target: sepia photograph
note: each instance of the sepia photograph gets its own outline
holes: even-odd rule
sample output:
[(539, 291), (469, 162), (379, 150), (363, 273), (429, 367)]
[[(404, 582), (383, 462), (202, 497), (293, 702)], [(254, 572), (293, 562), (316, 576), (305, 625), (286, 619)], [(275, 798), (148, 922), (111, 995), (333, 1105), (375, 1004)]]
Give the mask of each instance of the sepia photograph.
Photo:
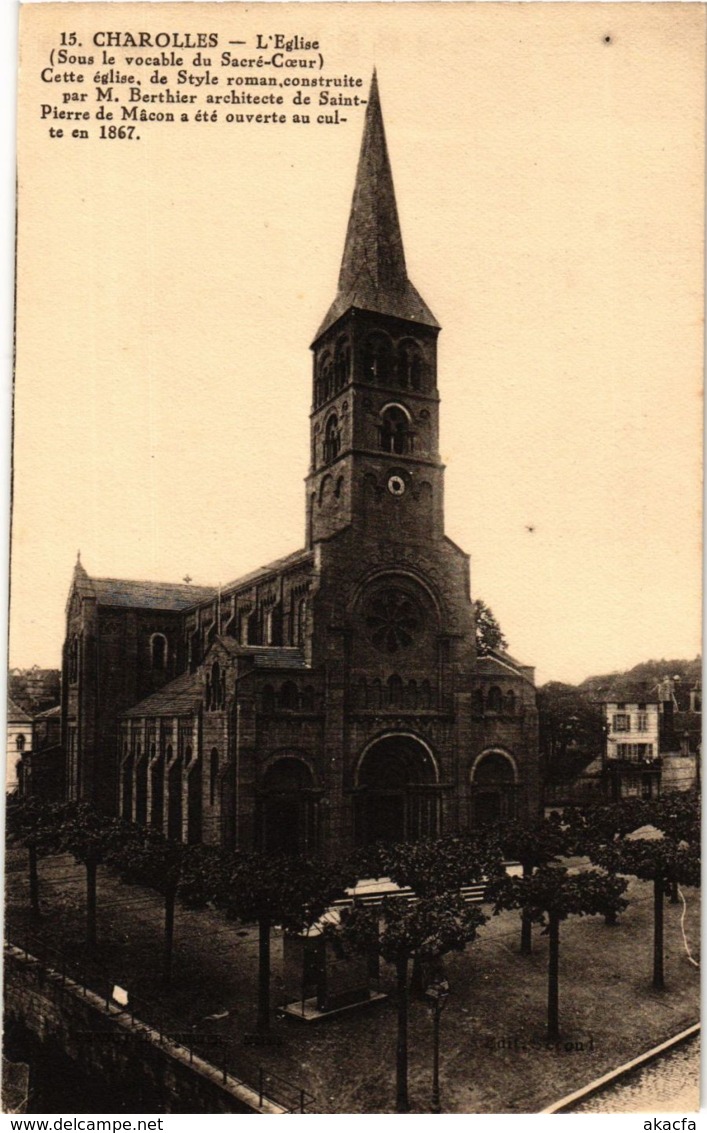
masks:
[(689, 3), (385, 3), (23, 3), (19, 16), (15, 311), (5, 815), (3, 1112), (12, 1114), (143, 1115), (122, 1128), (170, 1130), (156, 1114), (683, 1114), (692, 1130), (700, 1106), (701, 560), (704, 264), (705, 5)]

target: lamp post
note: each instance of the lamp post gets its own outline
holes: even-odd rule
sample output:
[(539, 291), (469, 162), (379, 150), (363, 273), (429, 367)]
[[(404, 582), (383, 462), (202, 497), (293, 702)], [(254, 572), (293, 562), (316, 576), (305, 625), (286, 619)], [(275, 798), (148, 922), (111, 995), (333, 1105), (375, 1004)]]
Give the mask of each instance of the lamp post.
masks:
[(441, 1015), (449, 995), (449, 982), (445, 979), (441, 979), (430, 985), (425, 994), (431, 1003), (433, 1014), (433, 1071), (431, 1109), (434, 1114), (442, 1113), (440, 1101), (439, 1076), (440, 1019)]

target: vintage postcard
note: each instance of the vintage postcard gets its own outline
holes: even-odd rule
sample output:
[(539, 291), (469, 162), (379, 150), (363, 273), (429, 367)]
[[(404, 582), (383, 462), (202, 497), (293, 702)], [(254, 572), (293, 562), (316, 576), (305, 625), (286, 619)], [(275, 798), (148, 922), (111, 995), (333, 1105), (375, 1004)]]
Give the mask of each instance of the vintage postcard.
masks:
[(698, 1097), (701, 664), (700, 631), (705, 5), (688, 3), (24, 3), (21, 7), (18, 84), (16, 340), (6, 802), (4, 1111), (22, 1114), (138, 1114), (131, 1128), (165, 1129), (177, 1114), (488, 1114), (649, 1112), (693, 1129)]

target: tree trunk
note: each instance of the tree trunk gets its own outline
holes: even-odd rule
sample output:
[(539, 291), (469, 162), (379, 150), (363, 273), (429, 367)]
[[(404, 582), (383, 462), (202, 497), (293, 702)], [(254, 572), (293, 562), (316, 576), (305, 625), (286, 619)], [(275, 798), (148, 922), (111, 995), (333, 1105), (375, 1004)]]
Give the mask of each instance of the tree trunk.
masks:
[(86, 861), (86, 942), (89, 949), (94, 948), (97, 942), (97, 864), (95, 859), (91, 858)]
[(532, 952), (532, 922), (529, 915), (525, 909), (521, 913), (521, 934), (520, 953), (523, 955), (530, 955)]
[(548, 1014), (547, 1037), (549, 1041), (556, 1041), (559, 1037), (559, 917), (555, 914), (549, 914), (549, 948), (548, 971)]
[(398, 1027), (396, 1057), (396, 1113), (409, 1113), (408, 1084), (408, 958), (407, 954), (396, 959), (398, 1016)]
[(420, 957), (416, 954), (413, 958), (413, 963), (410, 984), (410, 991), (412, 995), (420, 999), (424, 999), (425, 995), (427, 980), (427, 973)]
[[(523, 955), (531, 955), (532, 951), (532, 922), (527, 912), (524, 908), (521, 912), (521, 930), (520, 953)], [(526, 862), (522, 862), (522, 875), (524, 879), (532, 875), (533, 867)]]
[(655, 989), (661, 990), (665, 988), (664, 977), (664, 880), (662, 874), (656, 873), (654, 880), (654, 940), (653, 985)]
[(259, 954), (258, 977), (258, 1003), (257, 1028), (260, 1033), (268, 1033), (270, 1026), (270, 917), (264, 916), (259, 919)]
[(38, 857), (36, 846), (32, 844), (28, 845), (29, 866), (29, 894), (31, 911), (34, 917), (39, 917), (40, 913), (39, 892)]
[(163, 980), (166, 986), (170, 986), (172, 975), (172, 965), (174, 934), (174, 924), (176, 893), (176, 887), (169, 887), (165, 892), (165, 905), (163, 961)]
[(674, 905), (679, 903), (679, 899), (678, 884), (677, 880), (672, 880), (670, 884), (670, 903)]

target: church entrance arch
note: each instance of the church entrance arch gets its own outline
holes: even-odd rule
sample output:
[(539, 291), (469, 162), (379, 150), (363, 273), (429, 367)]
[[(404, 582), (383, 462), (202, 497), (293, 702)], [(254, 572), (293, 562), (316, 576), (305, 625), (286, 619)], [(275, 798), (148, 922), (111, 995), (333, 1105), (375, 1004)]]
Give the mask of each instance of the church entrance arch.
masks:
[(514, 762), (510, 756), (500, 751), (489, 751), (481, 755), (474, 764), (471, 774), (472, 815), (474, 828), (493, 825), (515, 818), (517, 776)]
[(262, 777), (257, 804), (257, 835), (258, 845), (262, 852), (292, 856), (308, 854), (315, 851), (317, 840), (317, 801), (319, 793), (315, 787), (312, 772), (305, 761), (295, 756), (286, 755), (279, 758), (269, 766)]
[(437, 766), (431, 752), (423, 742), (411, 735), (393, 734), (382, 737), (368, 746), (359, 763), (356, 778), (355, 812), (356, 840), (360, 846), (379, 842), (415, 841), (428, 837), (437, 837), (439, 830), (439, 792)]

